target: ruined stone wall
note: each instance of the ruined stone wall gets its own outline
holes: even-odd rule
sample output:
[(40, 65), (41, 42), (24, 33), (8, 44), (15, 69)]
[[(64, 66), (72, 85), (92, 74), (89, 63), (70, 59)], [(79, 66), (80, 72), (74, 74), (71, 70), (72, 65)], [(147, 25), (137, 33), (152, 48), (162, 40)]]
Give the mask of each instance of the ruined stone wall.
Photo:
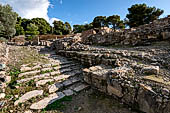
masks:
[(146, 113), (169, 113), (170, 111), (169, 106), (170, 108), (169, 93), (170, 89), (169, 88), (169, 84), (166, 85), (162, 85), (161, 83), (150, 80), (150, 81), (146, 79), (148, 77), (143, 78), (138, 76), (135, 76), (132, 68), (122, 67), (118, 67), (114, 69), (107, 68), (103, 66), (99, 65), (99, 66), (90, 67), (89, 69), (84, 69), (84, 80), (88, 83), (93, 87), (101, 91), (118, 99), (122, 102), (132, 107), (132, 109), (137, 109)]
[[(111, 30), (109, 32), (109, 28), (94, 29), (92, 30), (86, 31), (82, 33), (82, 43), (86, 44), (97, 45), (148, 45), (149, 43), (150, 42), (160, 40), (165, 40), (170, 38), (170, 18), (168, 15), (168, 17), (153, 21), (152, 23), (140, 26), (136, 28), (128, 29), (123, 30), (114, 32), (115, 31)], [(88, 32), (91, 31), (90, 33)]]

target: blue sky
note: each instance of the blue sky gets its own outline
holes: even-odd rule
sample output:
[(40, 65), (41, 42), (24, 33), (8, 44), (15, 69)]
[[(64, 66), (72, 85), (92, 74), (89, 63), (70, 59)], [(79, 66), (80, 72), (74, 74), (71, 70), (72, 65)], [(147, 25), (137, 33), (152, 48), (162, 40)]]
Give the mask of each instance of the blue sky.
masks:
[(90, 23), (95, 18), (93, 17), (101, 15), (104, 16), (109, 16), (115, 14), (116, 14), (120, 15), (123, 20), (128, 12), (127, 8), (128, 9), (132, 5), (138, 3), (145, 3), (150, 6), (155, 6), (164, 10), (166, 12), (163, 14), (163, 18), (166, 15), (170, 14), (170, 0), (62, 0), (62, 4), (60, 0), (51, 0), (51, 3), (54, 5), (53, 8), (49, 8), (48, 10), (49, 10), (48, 14), (50, 18), (55, 17), (60, 19), (64, 21), (67, 21), (73, 24), (83, 24), (87, 22)]
[(93, 21), (94, 17), (99, 16), (108, 16), (116, 14), (121, 16), (121, 20), (125, 18), (127, 13), (128, 13), (128, 8), (135, 4), (145, 3), (149, 6), (156, 6), (156, 7), (164, 10), (165, 11), (162, 17), (164, 17), (170, 14), (170, 0), (0, 0), (1, 5), (2, 4), (10, 4), (13, 8), (21, 17), (25, 18), (29, 18), (29, 19), (38, 17), (43, 18), (45, 18), (52, 26), (53, 21), (56, 20), (68, 21), (71, 25), (78, 24), (82, 24), (89, 23)]

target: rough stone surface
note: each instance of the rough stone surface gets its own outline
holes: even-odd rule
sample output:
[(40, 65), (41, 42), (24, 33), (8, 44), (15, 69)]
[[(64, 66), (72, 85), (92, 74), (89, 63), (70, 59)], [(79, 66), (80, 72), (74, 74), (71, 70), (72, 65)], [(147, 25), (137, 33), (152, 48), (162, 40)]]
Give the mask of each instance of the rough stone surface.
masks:
[(74, 92), (70, 89), (66, 90), (63, 91), (63, 92), (66, 96), (70, 96), (74, 94)]
[(57, 100), (58, 100), (64, 97), (65, 96), (62, 92), (58, 92), (53, 94), (52, 94), (48, 96), (48, 97), (43, 99), (36, 103), (33, 103), (30, 107), (30, 109), (32, 109), (36, 110), (45, 108), (47, 105), (51, 104)]
[(49, 86), (49, 93), (53, 93), (57, 91), (58, 90), (63, 87), (63, 84), (61, 83), (57, 83)]
[(19, 98), (19, 100), (15, 101), (14, 105), (19, 105), (17, 104), (22, 103), (30, 99), (39, 95), (43, 95), (43, 90), (36, 90), (28, 92)]

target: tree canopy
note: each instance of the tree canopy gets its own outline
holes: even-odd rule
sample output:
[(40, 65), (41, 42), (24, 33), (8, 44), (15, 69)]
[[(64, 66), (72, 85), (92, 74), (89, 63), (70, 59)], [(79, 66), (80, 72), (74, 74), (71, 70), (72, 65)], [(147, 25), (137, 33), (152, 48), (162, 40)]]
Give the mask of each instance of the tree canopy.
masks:
[(107, 17), (107, 21), (106, 19), (108, 26), (111, 25), (114, 30), (118, 29), (125, 28), (125, 25), (123, 21), (121, 19), (120, 21), (120, 16), (116, 15), (114, 15)]
[(63, 23), (62, 21), (55, 21), (53, 22), (54, 26), (53, 33), (57, 35), (65, 35), (70, 34), (72, 29), (71, 30), (71, 25), (67, 22)]
[(39, 34), (38, 28), (35, 24), (29, 23), (31, 24), (27, 25), (27, 29), (25, 33), (27, 36), (28, 34), (28, 36), (30, 39), (34, 37)]
[(51, 30), (50, 24), (44, 19), (42, 18), (33, 18), (31, 21), (31, 23), (35, 24), (38, 28), (38, 30), (41, 35), (45, 34), (49, 34)]
[(147, 24), (153, 21), (154, 20), (158, 19), (161, 14), (163, 14), (164, 11), (158, 8), (158, 9), (154, 7), (150, 7), (145, 4), (134, 4), (136, 5), (132, 5), (131, 8), (128, 8), (129, 14), (126, 15), (127, 19), (128, 19), (127, 21), (127, 25), (130, 27), (137, 27), (141, 25)]
[(0, 37), (9, 38), (13, 36), (13, 34), (14, 36), (16, 32), (15, 27), (17, 20), (17, 18), (18, 14), (12, 10), (13, 9), (9, 6), (11, 5), (1, 5), (0, 3)]
[(96, 17), (95, 17), (92, 23), (94, 28), (104, 27), (107, 26), (106, 19), (107, 19), (106, 16), (98, 16)]

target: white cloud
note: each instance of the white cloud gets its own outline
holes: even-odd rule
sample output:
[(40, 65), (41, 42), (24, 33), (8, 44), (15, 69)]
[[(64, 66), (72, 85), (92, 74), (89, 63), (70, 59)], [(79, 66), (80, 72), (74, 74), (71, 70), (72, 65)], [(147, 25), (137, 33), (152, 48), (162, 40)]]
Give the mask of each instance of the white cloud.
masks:
[(50, 25), (54, 26), (53, 25), (53, 22), (56, 21), (62, 21), (60, 19), (56, 18), (51, 18), (49, 21)]
[(30, 19), (38, 17), (46, 19), (48, 21), (49, 21), (48, 12), (48, 8), (50, 7), (50, 3), (49, 0), (0, 0), (0, 3), (5, 4), (9, 4), (13, 7), (14, 11), (16, 11), (21, 17)]
[(88, 24), (88, 21), (85, 21), (84, 24)]

